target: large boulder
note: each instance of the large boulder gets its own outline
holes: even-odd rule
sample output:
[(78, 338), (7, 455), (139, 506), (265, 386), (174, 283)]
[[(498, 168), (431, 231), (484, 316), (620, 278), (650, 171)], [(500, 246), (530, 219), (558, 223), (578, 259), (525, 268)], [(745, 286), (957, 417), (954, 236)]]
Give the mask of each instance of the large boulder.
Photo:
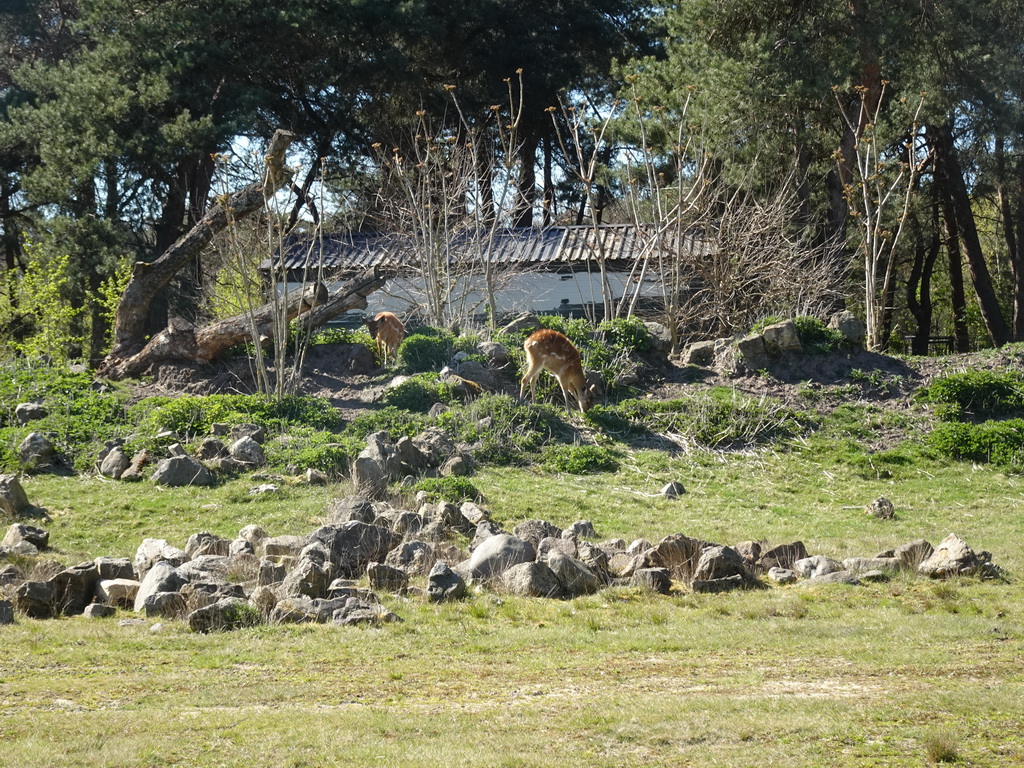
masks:
[(18, 544), (22, 542), (27, 542), (40, 550), (46, 549), (48, 545), (49, 533), (42, 529), (27, 524), (15, 523), (9, 527), (2, 541), (0, 541), (0, 546), (9, 547), (13, 548)]
[(48, 414), (47, 410), (41, 403), (27, 402), (16, 405), (15, 416), (19, 425), (23, 426), (34, 420), (39, 420), (45, 418)]
[(325, 597), (332, 579), (325, 562), (316, 558), (307, 556), (300, 558), (291, 570), (286, 575), (279, 590), (280, 594), (285, 597), (295, 597), (303, 595), (313, 598), (321, 598)]
[(43, 619), (51, 617), (57, 613), (54, 606), (55, 593), (53, 585), (48, 582), (36, 581), (25, 581), (19, 585), (15, 591), (15, 602), (17, 609), (31, 618)]
[(856, 345), (862, 345), (866, 337), (866, 327), (863, 321), (859, 319), (851, 312), (844, 310), (832, 315), (828, 324), (829, 328), (839, 331), (845, 338), (849, 342)]
[(53, 576), (50, 580), (54, 593), (54, 606), (56, 610), (65, 615), (80, 615), (93, 600), (97, 585), (100, 580), (98, 570), (94, 562), (90, 561), (65, 569)]
[(202, 464), (194, 458), (187, 456), (174, 456), (159, 461), (151, 479), (155, 483), (169, 487), (202, 486), (209, 486), (214, 484), (214, 478), (211, 472)]
[(377, 514), (371, 501), (366, 498), (357, 496), (334, 499), (328, 505), (326, 520), (327, 525), (337, 525), (354, 520), (365, 523), (373, 523)]
[(236, 461), (249, 467), (258, 467), (263, 466), (266, 462), (265, 454), (261, 445), (251, 437), (246, 435), (233, 442), (228, 450), (230, 457)]
[(185, 551), (189, 558), (193, 559), (205, 555), (213, 555), (226, 556), (230, 554), (231, 541), (220, 538), (209, 532), (200, 532), (190, 536), (185, 547)]
[(601, 579), (589, 568), (577, 560), (557, 551), (552, 551), (547, 557), (547, 564), (563, 587), (566, 594), (572, 597), (597, 592), (603, 585)]
[(14, 623), (13, 603), (11, 601), (4, 599), (0, 599), (0, 626), (12, 624)]
[(770, 350), (776, 350), (780, 352), (801, 352), (803, 347), (796, 324), (792, 319), (765, 326), (761, 332), (765, 342)]
[(310, 534), (307, 539), (308, 543), (320, 542), (327, 548), (332, 562), (338, 570), (340, 576), (347, 578), (357, 578), (361, 576), (370, 562), (384, 562), (388, 553), (398, 543), (398, 537), (386, 528), (353, 520), (339, 525), (324, 526)]
[(918, 539), (900, 546), (893, 552), (893, 556), (898, 560), (903, 568), (916, 571), (922, 562), (931, 557), (934, 552), (933, 546), (927, 541), (923, 539)]
[(756, 563), (758, 569), (762, 571), (769, 571), (773, 568), (790, 570), (795, 562), (808, 557), (806, 548), (802, 541), (796, 541), (788, 544), (782, 544), (762, 551)]
[(227, 597), (190, 613), (187, 620), (191, 631), (204, 633), (214, 631), (225, 631), (258, 624), (262, 619), (262, 614), (246, 600), (238, 597)]
[(663, 538), (657, 545), (645, 551), (641, 548), (648, 542), (634, 542), (626, 552), (641, 550), (643, 554), (638, 567), (660, 567), (668, 570), (672, 578), (682, 581), (690, 581), (701, 558), (701, 553), (708, 543), (680, 534), (673, 534)]
[(502, 575), (502, 583), (506, 591), (510, 594), (526, 597), (558, 598), (565, 594), (563, 586), (553, 571), (545, 563), (537, 562), (525, 562), (512, 567), (505, 571)]
[(428, 543), (416, 540), (412, 540), (403, 543), (389, 551), (384, 561), (386, 565), (400, 569), (409, 575), (425, 575), (429, 573), (437, 559), (437, 555), (433, 546)]
[(840, 572), (844, 570), (841, 563), (829, 557), (819, 555), (805, 558), (795, 561), (792, 565), (792, 569), (803, 578), (808, 579), (819, 579), (830, 574)]
[(99, 465), (99, 471), (101, 475), (119, 480), (131, 465), (131, 461), (121, 446), (115, 445), (105, 455)]
[(133, 609), (138, 612), (144, 611), (146, 600), (157, 593), (177, 593), (188, 581), (179, 574), (177, 568), (169, 562), (161, 561), (151, 567), (143, 578), (136, 595)]
[(642, 568), (635, 571), (630, 579), (630, 585), (665, 595), (669, 594), (671, 587), (671, 577), (667, 568)]
[(486, 579), (499, 577), (505, 570), (520, 563), (533, 561), (536, 555), (534, 547), (530, 542), (507, 534), (501, 534), (485, 539), (473, 552), (469, 560), (459, 564), (454, 570), (467, 578)]
[(157, 563), (163, 561), (175, 566), (181, 565), (188, 560), (188, 555), (182, 550), (169, 544), (166, 540), (161, 539), (145, 538), (138, 548), (134, 560), (134, 568), (140, 579), (144, 578), (148, 571)]
[(705, 548), (702, 552), (693, 575), (693, 581), (710, 581), (738, 576), (745, 579), (750, 579), (750, 574), (746, 561), (734, 548), (726, 546), (714, 546)]
[(367, 576), (371, 590), (396, 593), (403, 592), (408, 588), (409, 580), (408, 574), (401, 569), (377, 562), (370, 562), (367, 567)]
[(47, 466), (53, 463), (56, 451), (52, 441), (40, 432), (32, 432), (23, 439), (18, 448), (18, 455), (21, 463), (27, 467), (32, 468)]
[(126, 608), (132, 608), (140, 585), (137, 580), (122, 578), (102, 579), (97, 583), (95, 594), (96, 601), (110, 606)]
[(0, 477), (0, 512), (12, 517), (17, 516), (29, 508), (29, 504), (26, 493), (16, 475), (3, 473)]
[(768, 367), (771, 362), (771, 358), (763, 336), (759, 334), (752, 334), (737, 340), (736, 347), (746, 371), (754, 372)]
[(562, 529), (547, 521), (537, 519), (533, 519), (520, 522), (513, 530), (514, 536), (529, 542), (536, 548), (542, 540), (549, 537), (554, 538), (561, 538), (563, 532)]
[(983, 563), (968, 544), (956, 534), (951, 533), (937, 546), (932, 554), (918, 566), (918, 572), (931, 578), (942, 579), (975, 574)]

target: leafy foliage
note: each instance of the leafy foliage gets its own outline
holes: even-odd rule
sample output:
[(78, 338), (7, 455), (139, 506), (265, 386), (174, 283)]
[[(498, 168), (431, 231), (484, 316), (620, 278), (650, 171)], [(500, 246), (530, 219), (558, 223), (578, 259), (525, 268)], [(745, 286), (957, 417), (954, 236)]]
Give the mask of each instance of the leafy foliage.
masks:
[(613, 472), (619, 469), (618, 453), (606, 447), (591, 445), (576, 445), (570, 446), (554, 445), (545, 447), (541, 457), (541, 466), (548, 471), (580, 475), (602, 472)]
[(848, 342), (841, 332), (826, 325), (823, 321), (816, 317), (806, 316), (799, 316), (794, 319), (805, 353), (814, 354), (825, 354), (839, 350), (847, 346)]
[(467, 500), (480, 502), (484, 499), (481, 493), (466, 477), (436, 477), (434, 478), (423, 478), (411, 486), (410, 490), (414, 493), (424, 490), (431, 501), (443, 500), (455, 503)]
[(203, 397), (185, 396), (176, 398), (160, 397), (147, 398), (129, 409), (129, 417), (138, 424), (138, 430), (144, 434), (156, 434), (163, 431), (173, 431), (183, 438), (209, 434), (214, 423), (254, 423), (276, 432), (288, 424), (301, 424), (318, 429), (340, 428), (341, 420), (335, 409), (323, 399), (301, 396), (288, 396), (279, 400), (261, 395), (212, 395)]
[(921, 401), (937, 404), (936, 413), (943, 420), (950, 421), (972, 416), (979, 419), (995, 418), (1024, 412), (1024, 375), (1015, 371), (996, 371), (974, 370), (947, 375), (936, 380), (929, 386), (919, 391), (918, 396)]
[(387, 389), (383, 398), (384, 404), (403, 410), (421, 413), (427, 413), (434, 404), (455, 402), (450, 385), (443, 384), (436, 373), (424, 373), (413, 377), (394, 387)]
[(439, 370), (449, 362), (455, 348), (456, 340), (454, 334), (441, 329), (429, 328), (422, 328), (407, 337), (398, 348), (399, 363), (404, 370), (410, 373), (418, 373)]
[(928, 437), (928, 443), (943, 454), (955, 459), (972, 461), (980, 463), (991, 463), (1017, 471), (1024, 470), (1024, 419), (1015, 418), (1003, 421), (990, 421), (978, 424), (951, 422), (937, 425)]

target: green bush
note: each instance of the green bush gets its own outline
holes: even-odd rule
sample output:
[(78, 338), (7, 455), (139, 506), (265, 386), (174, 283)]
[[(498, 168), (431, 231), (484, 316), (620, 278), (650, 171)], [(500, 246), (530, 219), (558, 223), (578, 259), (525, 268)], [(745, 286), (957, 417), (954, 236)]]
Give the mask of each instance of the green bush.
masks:
[(1024, 469), (1024, 418), (1001, 421), (992, 421), (976, 424), (956, 422), (938, 424), (928, 437), (927, 442), (941, 453), (954, 459), (985, 463), (991, 463), (1017, 471)]
[(442, 500), (454, 503), (468, 500), (478, 502), (483, 501), (483, 497), (479, 490), (466, 477), (437, 477), (433, 478), (423, 478), (411, 486), (410, 490), (414, 493), (425, 491), (429, 500), (434, 501)]
[(610, 321), (602, 321), (598, 326), (598, 331), (604, 334), (609, 344), (619, 349), (631, 352), (647, 352), (651, 347), (651, 334), (644, 322), (635, 316), (627, 318), (620, 318)]
[(349, 422), (342, 431), (342, 435), (360, 440), (364, 439), (369, 434), (380, 431), (385, 431), (393, 441), (405, 436), (413, 436), (422, 431), (429, 423), (429, 419), (423, 415), (402, 410), (392, 406), (387, 406), (379, 410), (364, 414)]
[(365, 440), (353, 436), (321, 431), (299, 426), (294, 426), (289, 429), (286, 440), (269, 441), (265, 447), (268, 461), (271, 465), (282, 466), (293, 465), (300, 470), (317, 469), (332, 477), (340, 477), (348, 474), (351, 463), (365, 445)]
[(402, 369), (409, 373), (418, 373), (439, 370), (449, 362), (456, 346), (456, 336), (442, 329), (425, 327), (418, 329), (403, 341), (398, 350), (398, 360)]
[(544, 448), (541, 458), (541, 465), (546, 471), (580, 475), (604, 472), (613, 472), (619, 469), (618, 453), (602, 446), (588, 445), (552, 445)]
[(828, 326), (818, 318), (810, 316), (797, 316), (794, 320), (805, 352), (812, 354), (825, 354), (839, 350), (849, 343), (841, 332)]
[(917, 399), (937, 405), (935, 414), (942, 420), (951, 421), (971, 416), (978, 419), (996, 418), (1021, 413), (1024, 409), (1024, 375), (1015, 371), (993, 371), (975, 370), (951, 374), (937, 379), (929, 386), (918, 391)]
[(426, 414), (435, 403), (450, 403), (455, 401), (451, 386), (441, 383), (436, 373), (424, 373), (415, 376), (394, 387), (388, 388), (384, 394), (383, 401), (386, 405), (409, 411)]

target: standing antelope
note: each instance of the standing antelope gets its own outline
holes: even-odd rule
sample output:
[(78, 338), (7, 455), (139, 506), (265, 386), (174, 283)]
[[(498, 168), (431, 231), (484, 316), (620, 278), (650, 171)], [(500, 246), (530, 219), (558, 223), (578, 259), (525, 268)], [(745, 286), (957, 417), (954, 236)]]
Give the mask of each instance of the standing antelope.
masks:
[(567, 410), (570, 410), (569, 392), (572, 392), (581, 411), (585, 412), (593, 405), (595, 386), (588, 386), (583, 370), (579, 352), (569, 339), (560, 332), (549, 329), (542, 329), (531, 334), (523, 344), (527, 355), (528, 370), (521, 380), (520, 398), (523, 398), (525, 387), (529, 386), (532, 400), (535, 396), (535, 383), (541, 372), (546, 369), (556, 377), (561, 387)]
[(376, 340), (377, 354), (386, 367), (390, 358), (393, 363), (398, 348), (405, 336), (405, 327), (399, 318), (391, 312), (380, 312), (375, 317), (365, 316), (364, 321), (371, 335)]

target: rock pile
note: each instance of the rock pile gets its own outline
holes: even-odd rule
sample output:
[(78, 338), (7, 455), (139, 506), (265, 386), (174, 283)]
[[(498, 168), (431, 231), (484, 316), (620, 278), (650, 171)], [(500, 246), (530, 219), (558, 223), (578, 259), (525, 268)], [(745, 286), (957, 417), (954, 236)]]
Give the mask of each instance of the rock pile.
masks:
[[(198, 632), (237, 628), (262, 622), (381, 623), (401, 620), (382, 605), (377, 593), (394, 593), (435, 602), (462, 599), (473, 584), (520, 596), (569, 599), (611, 586), (629, 586), (667, 595), (671, 590), (714, 593), (798, 582), (855, 584), (909, 570), (933, 578), (975, 575), (992, 577), (1000, 574), (987, 552), (976, 553), (953, 533), (936, 547), (921, 539), (872, 557), (849, 558), (840, 562), (823, 555), (809, 555), (802, 541), (773, 546), (751, 540), (729, 547), (675, 533), (656, 542), (615, 539), (598, 542), (592, 523), (581, 519), (564, 530), (545, 520), (526, 520), (507, 532), (476, 504), (422, 503), (416, 511), (402, 510), (363, 496), (332, 501), (323, 525), (303, 536), (271, 536), (256, 524), (243, 527), (232, 541), (206, 532), (195, 533), (181, 549), (162, 539), (146, 538), (139, 546), (133, 559), (104, 557), (70, 567), (34, 568), (31, 578), (11, 563), (0, 568), (0, 623), (13, 622), (15, 610), (32, 619), (79, 615), (102, 617), (122, 608), (150, 617), (181, 619)], [(49, 545), (49, 533), (32, 525), (11, 524), (0, 546), (0, 556), (36, 556)], [(454, 545), (462, 536), (471, 540), (466, 549)], [(425, 577), (425, 587), (412, 586), (412, 580)]]

